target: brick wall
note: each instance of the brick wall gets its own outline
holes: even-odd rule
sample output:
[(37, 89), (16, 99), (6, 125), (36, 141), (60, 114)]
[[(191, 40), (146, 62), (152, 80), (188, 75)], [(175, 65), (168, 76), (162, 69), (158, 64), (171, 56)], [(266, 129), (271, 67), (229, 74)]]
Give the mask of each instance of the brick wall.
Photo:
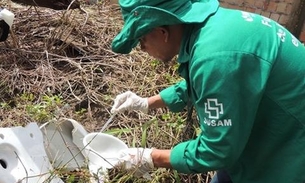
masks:
[(299, 38), (304, 44), (305, 42), (305, 24), (304, 24), (300, 35)]
[(233, 8), (251, 12), (263, 15), (263, 16), (268, 17), (276, 21), (288, 29), (297, 37), (303, 42), (305, 42), (305, 20), (304, 22), (305, 16), (305, 6), (304, 4), (305, 0), (219, 0), (222, 7)]

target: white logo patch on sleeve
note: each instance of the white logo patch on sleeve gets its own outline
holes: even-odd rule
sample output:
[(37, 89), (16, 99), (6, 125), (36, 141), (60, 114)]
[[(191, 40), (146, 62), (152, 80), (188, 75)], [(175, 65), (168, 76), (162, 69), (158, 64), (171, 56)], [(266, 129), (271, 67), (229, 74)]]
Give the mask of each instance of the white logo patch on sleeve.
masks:
[(224, 108), (222, 103), (218, 102), (218, 99), (212, 98), (214, 99), (207, 99), (207, 101), (205, 104), (205, 112), (208, 116), (209, 117), (204, 119), (204, 123), (209, 126), (215, 126), (213, 127), (220, 126), (232, 126), (232, 120), (230, 119), (221, 119), (221, 115), (225, 114), (224, 113)]

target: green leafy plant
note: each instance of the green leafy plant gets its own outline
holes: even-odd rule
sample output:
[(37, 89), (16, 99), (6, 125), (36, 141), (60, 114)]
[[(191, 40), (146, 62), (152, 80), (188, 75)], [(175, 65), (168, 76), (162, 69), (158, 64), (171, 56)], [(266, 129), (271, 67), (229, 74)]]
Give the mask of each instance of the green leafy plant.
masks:
[(41, 122), (50, 120), (60, 115), (60, 110), (64, 105), (61, 97), (56, 95), (51, 96), (45, 95), (37, 99), (35, 97), (32, 93), (25, 93), (21, 95), (15, 100), (19, 101), (17, 102), (18, 108), (24, 108), (26, 112), (26, 114), (30, 116), (34, 121)]

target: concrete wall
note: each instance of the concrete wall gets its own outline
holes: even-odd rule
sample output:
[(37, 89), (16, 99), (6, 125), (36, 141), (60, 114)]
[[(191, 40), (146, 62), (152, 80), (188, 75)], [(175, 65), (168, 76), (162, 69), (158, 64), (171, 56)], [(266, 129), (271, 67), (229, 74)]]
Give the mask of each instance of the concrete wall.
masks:
[(219, 0), (222, 7), (238, 9), (255, 13), (260, 14), (266, 17), (268, 17), (276, 21), (287, 28), (298, 38), (304, 43), (305, 41), (305, 20), (304, 22), (305, 16), (305, 0)]

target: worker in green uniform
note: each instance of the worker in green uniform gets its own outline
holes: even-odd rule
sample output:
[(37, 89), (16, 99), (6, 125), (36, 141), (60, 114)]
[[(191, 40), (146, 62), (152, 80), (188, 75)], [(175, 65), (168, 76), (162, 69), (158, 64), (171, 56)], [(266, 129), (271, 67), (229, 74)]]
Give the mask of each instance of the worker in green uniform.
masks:
[[(193, 105), (196, 110), (200, 123), (201, 133), (194, 139), (180, 143), (168, 150), (149, 148), (130, 148), (121, 152), (122, 163), (128, 170), (137, 168), (136, 172), (141, 175), (157, 167), (171, 168), (183, 173), (191, 174), (217, 170), (230, 178), (229, 182), (240, 183), (305, 183), (305, 49), (301, 42), (282, 26), (270, 19), (253, 13), (219, 7), (219, 1), (213, 0), (119, 0), (124, 20), (124, 25), (121, 31), (114, 39), (112, 45), (113, 52), (127, 54), (140, 42), (141, 49), (156, 58), (166, 62), (178, 54), (179, 72), (184, 80), (163, 90), (156, 96), (141, 97), (130, 91), (117, 95), (111, 112), (118, 113), (126, 111), (139, 110), (146, 112), (151, 108), (166, 107), (177, 113), (189, 105)], [(215, 175), (214, 182), (226, 182), (219, 179)]]

